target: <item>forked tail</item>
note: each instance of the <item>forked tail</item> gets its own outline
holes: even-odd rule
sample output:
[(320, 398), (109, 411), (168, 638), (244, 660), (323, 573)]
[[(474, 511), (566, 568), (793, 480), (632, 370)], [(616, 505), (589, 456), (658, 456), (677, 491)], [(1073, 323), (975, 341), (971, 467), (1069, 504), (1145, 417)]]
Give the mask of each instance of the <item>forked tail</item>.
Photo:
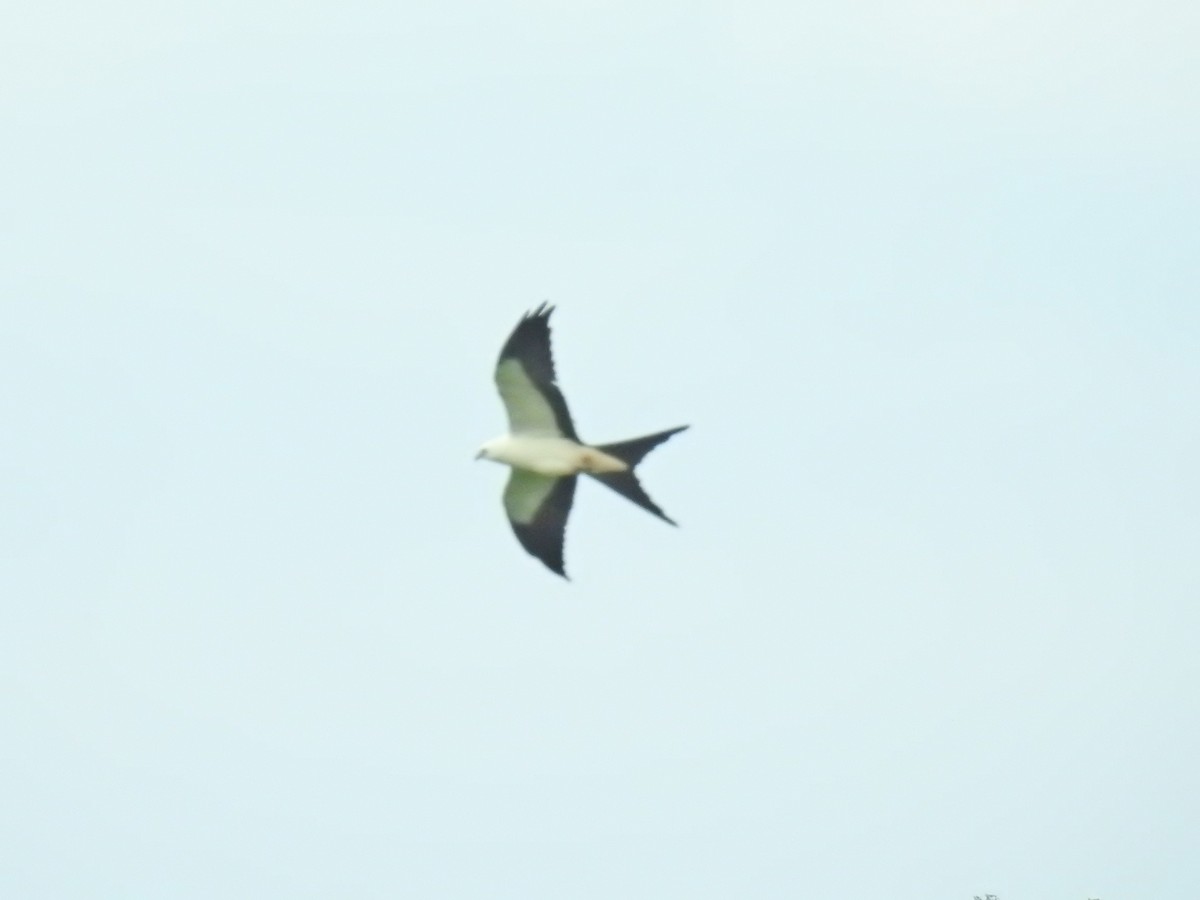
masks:
[(595, 445), (597, 449), (620, 460), (630, 466), (627, 471), (615, 473), (589, 474), (597, 480), (641, 507), (672, 525), (676, 524), (651, 499), (645, 492), (635, 474), (636, 467), (651, 450), (671, 437), (689, 427), (685, 425), (651, 435), (605, 445)]

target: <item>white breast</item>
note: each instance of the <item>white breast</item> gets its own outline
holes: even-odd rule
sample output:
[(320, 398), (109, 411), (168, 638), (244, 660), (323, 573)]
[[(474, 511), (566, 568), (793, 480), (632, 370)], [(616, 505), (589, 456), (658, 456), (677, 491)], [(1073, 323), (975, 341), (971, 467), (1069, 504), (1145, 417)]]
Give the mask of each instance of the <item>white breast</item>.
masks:
[(559, 477), (576, 474), (582, 471), (597, 473), (625, 471), (627, 467), (623, 462), (594, 448), (583, 446), (567, 438), (555, 437), (540, 437), (510, 434), (496, 439), (485, 444), (489, 458), (518, 468), (553, 477)]

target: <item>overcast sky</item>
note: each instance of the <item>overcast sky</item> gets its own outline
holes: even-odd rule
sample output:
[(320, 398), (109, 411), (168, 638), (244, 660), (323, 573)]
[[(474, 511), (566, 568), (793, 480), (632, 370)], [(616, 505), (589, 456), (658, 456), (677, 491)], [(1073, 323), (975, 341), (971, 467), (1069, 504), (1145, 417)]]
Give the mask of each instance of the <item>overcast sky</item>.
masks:
[[(1200, 15), (1194, 2), (766, 2), (16, 3), (0, 38), (0, 770), (0, 895), (19, 899), (770, 898), (944, 900), (1193, 900), (1200, 882)], [(501, 512), (502, 468), (471, 459), (506, 423), (490, 377), (500, 345), (525, 309), (552, 301), (559, 377), (583, 437), (603, 442), (692, 423), (644, 463), (643, 480), (678, 531), (595, 484), (581, 484), (567, 533), (568, 584), (521, 551)]]

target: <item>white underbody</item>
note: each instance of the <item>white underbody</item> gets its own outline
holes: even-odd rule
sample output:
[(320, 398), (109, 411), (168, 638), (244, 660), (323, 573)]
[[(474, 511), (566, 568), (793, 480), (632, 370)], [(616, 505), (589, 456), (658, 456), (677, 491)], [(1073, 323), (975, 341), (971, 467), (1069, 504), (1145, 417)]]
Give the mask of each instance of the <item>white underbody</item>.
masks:
[(555, 478), (573, 475), (583, 472), (600, 474), (626, 471), (628, 467), (624, 462), (600, 450), (560, 436), (539, 436), (524, 434), (508, 434), (489, 441), (483, 445), (479, 456), (516, 468)]

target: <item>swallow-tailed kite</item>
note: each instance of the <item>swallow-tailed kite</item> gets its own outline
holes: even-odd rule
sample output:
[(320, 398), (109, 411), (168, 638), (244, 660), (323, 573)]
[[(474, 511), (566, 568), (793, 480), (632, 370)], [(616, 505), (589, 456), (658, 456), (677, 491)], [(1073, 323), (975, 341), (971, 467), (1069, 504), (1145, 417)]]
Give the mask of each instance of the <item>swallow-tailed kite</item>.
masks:
[(504, 508), (520, 544), (552, 571), (566, 578), (563, 559), (564, 532), (574, 496), (577, 474), (585, 473), (668, 523), (675, 524), (645, 493), (633, 470), (652, 449), (688, 426), (611, 444), (591, 445), (583, 443), (576, 434), (564, 397), (556, 384), (551, 350), (549, 318), (554, 308), (544, 303), (522, 318), (501, 350), (494, 377), (507, 413), (510, 433), (484, 443), (477, 456), (511, 466), (511, 473), (503, 496)]

